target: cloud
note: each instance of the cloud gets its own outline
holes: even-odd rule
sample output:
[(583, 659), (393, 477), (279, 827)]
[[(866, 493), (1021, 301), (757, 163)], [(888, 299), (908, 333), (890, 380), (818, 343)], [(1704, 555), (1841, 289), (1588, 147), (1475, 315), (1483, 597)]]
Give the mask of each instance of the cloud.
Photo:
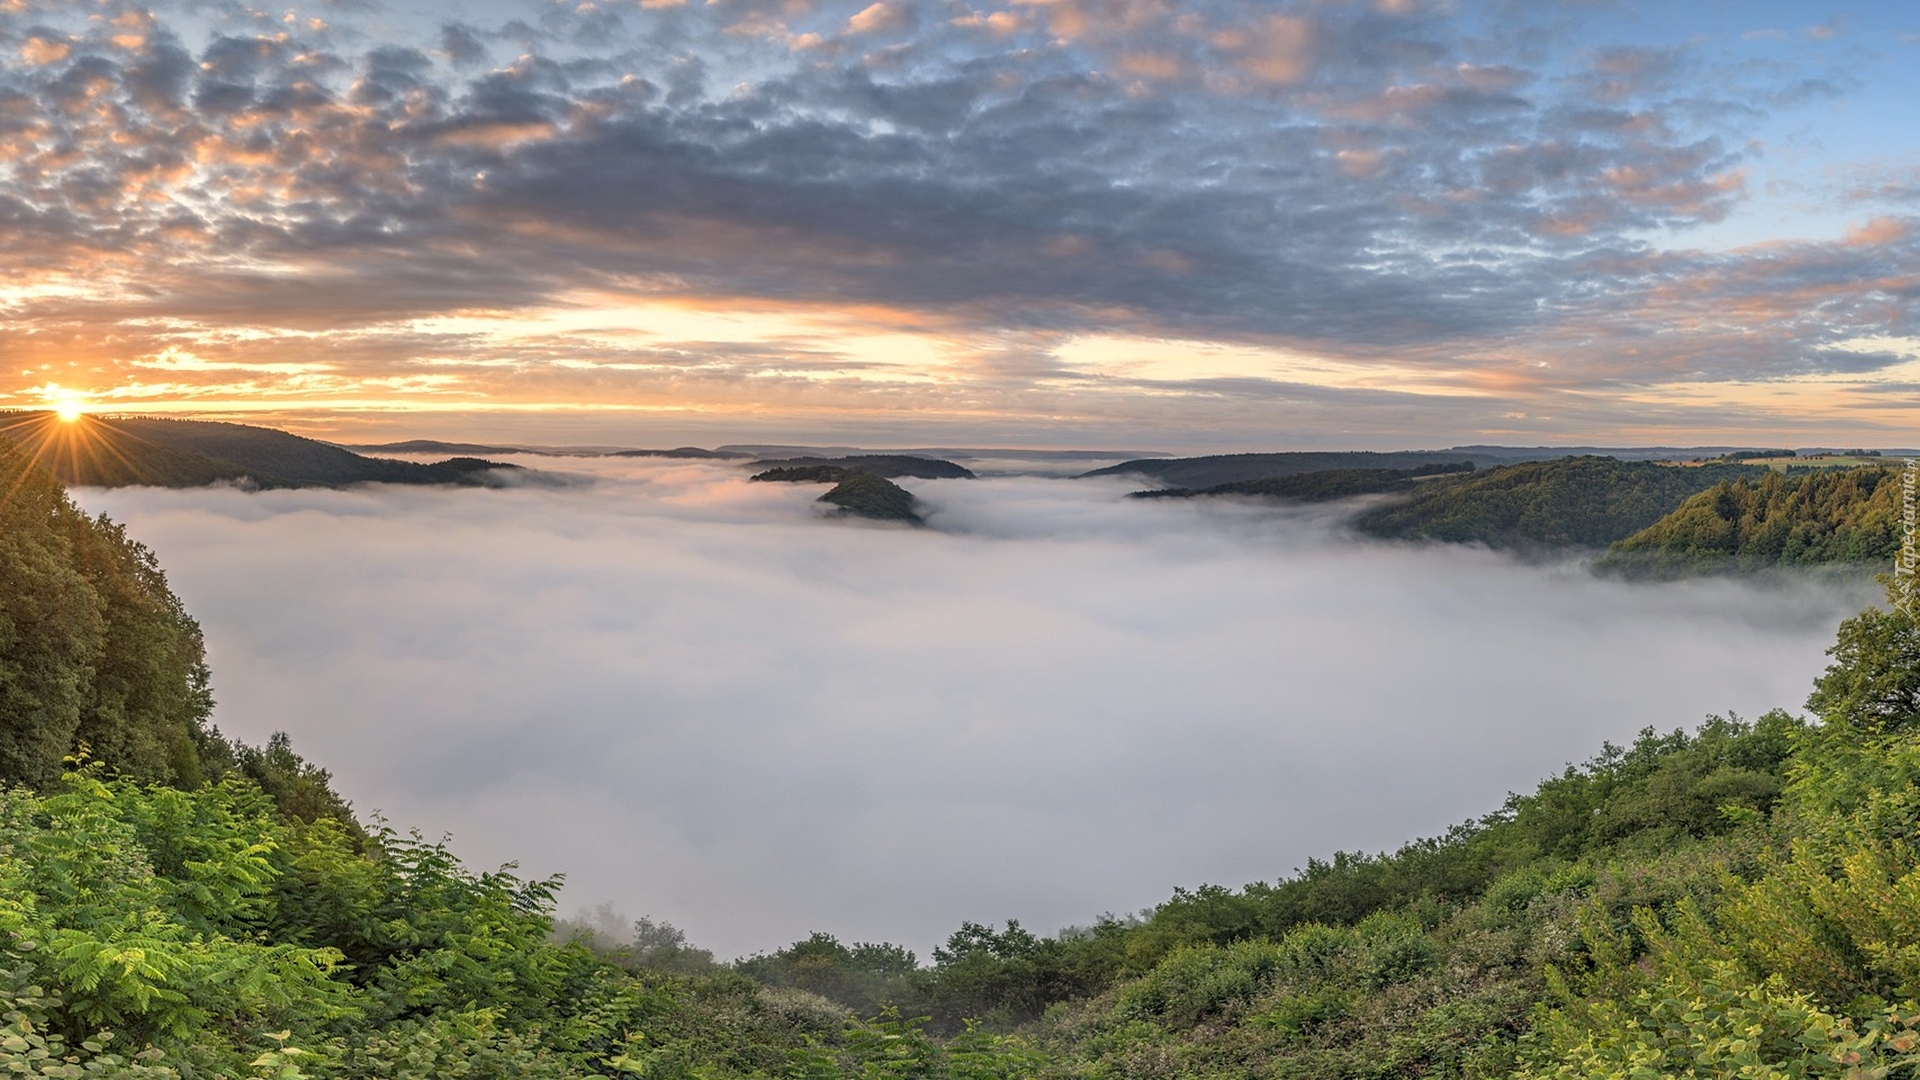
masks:
[(1911, 222), (1891, 217), (1877, 217), (1848, 230), (1845, 237), (1845, 244), (1857, 246), (1878, 246), (1897, 242), (1906, 239), (1912, 232)]
[(1125, 484), (1022, 478), (910, 483), (933, 509), (931, 530), (864, 527), (819, 519), (812, 487), (747, 483), (740, 468), (700, 463), (532, 460), (599, 475), (593, 487), (564, 491), (80, 491), (82, 505), (112, 515), (153, 548), (209, 638), (222, 729), (256, 740), (279, 728), (330, 769), (359, 809), (455, 837), (455, 848), (482, 865), (517, 858), (527, 873), (568, 872), (568, 906), (607, 902), (667, 919), (726, 956), (779, 946), (816, 929), (928, 949), (966, 918), (1053, 928), (1163, 900), (1174, 886), (1273, 879), (1337, 848), (1381, 849), (1497, 808), (1503, 796), (1644, 727), (1692, 725), (1710, 711), (1756, 712), (1802, 701), (1837, 620), (1862, 602), (1859, 591), (1721, 580), (1645, 588), (1595, 580), (1574, 567), (1529, 567), (1466, 548), (1386, 548), (1342, 538), (1325, 512), (1124, 501)]
[(847, 28), (850, 33), (861, 34), (882, 33), (906, 29), (912, 24), (912, 11), (906, 4), (880, 0), (856, 12), (848, 21)]
[[(617, 306), (662, 298), (745, 309), (806, 305), (913, 311), (956, 351), (999, 336), (1103, 332), (1284, 345), (1400, 371), (1520, 351), (1526, 365), (1607, 331), (1622, 310), (1654, 308), (1649, 290), (1704, 264), (1697, 285), (1730, 279), (1699, 253), (1649, 243), (1725, 219), (1750, 198), (1751, 128), (1808, 71), (1724, 74), (1690, 45), (1598, 44), (1550, 20), (1489, 39), (1442, 7), (1093, 0), (945, 7), (888, 3), (490, 6), (452, 24), (420, 6), (330, 9), (326, 23), (270, 19), (237, 6), (106, 7), (101, 20), (54, 2), (0, 12), (0, 47), (24, 60), (0, 71), (0, 219), (13, 239), (0, 263), (13, 394), (42, 382), (49, 353), (96, 383), (144, 400), (127, 367), (146, 354), (244, 338), (251, 350), (308, 353), (321, 333), (362, 339), (331, 389), (280, 383), (285, 394), (378, 396), (431, 362), (509, 363), (529, 380), (459, 377), (475, 404), (523, 405), (522, 383), (564, 381), (561, 364), (609, 364), (590, 402), (647, 405), (651, 389), (621, 380), (617, 365), (649, 363), (587, 336), (553, 338), (536, 351), (486, 335), (444, 334), (406, 350), (428, 319), (548, 312), (588, 289)], [(1742, 355), (1714, 376), (1737, 379), (1817, 363), (1826, 339), (1898, 331), (1881, 303), (1861, 302), (1702, 347), (1687, 324), (1656, 326), (1630, 359), (1596, 351), (1559, 369), (1588, 393), (1686, 365), (1704, 347)], [(962, 400), (1039, 401), (1050, 389), (979, 363), (919, 371)], [(792, 365), (729, 368), (729, 391), (692, 404), (717, 409), (781, 381)], [(859, 411), (855, 388), (759, 403), (798, 416)], [(747, 341), (681, 341), (720, 357), (745, 355)], [(1880, 268), (1913, 273), (1908, 248), (1876, 251)], [(1749, 254), (1733, 261), (1763, 278), (1779, 261)], [(1594, 274), (1660, 262), (1658, 274)]]

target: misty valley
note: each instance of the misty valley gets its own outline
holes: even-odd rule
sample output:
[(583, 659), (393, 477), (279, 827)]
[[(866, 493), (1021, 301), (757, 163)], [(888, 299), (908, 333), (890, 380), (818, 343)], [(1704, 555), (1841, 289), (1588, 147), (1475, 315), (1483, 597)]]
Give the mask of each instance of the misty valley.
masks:
[[(6, 810), (0, 817), (10, 1059), (122, 1075), (503, 1076), (1626, 1076), (1650, 1055), (1795, 1062), (1805, 1076), (1909, 1060), (1898, 884), (1912, 871), (1896, 828), (1920, 673), (1910, 622), (1877, 608), (1870, 572), (1899, 513), (1889, 466), (1658, 465), (1590, 454), (1531, 461), (1141, 459), (1087, 470), (1085, 459), (721, 451), (550, 453), (486, 446), (506, 481), (80, 486), (67, 495), (26, 443), (5, 454)], [(920, 524), (836, 522), (819, 494), (864, 475), (908, 493)], [(1657, 540), (1664, 564), (1624, 574), (1593, 569)], [(415, 445), (367, 460), (430, 459), (447, 448)], [(1776, 1045), (1740, 1041), (1757, 1023), (1782, 1033)]]
[(1912, 0), (276, 0), (0, 0), (0, 1080), (1920, 1080), (1920, 9)]

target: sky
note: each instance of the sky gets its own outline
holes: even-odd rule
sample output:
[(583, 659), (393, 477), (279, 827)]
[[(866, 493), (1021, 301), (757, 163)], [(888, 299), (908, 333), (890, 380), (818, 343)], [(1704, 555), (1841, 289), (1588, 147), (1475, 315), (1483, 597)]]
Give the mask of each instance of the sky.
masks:
[(1920, 126), (1920, 10), (1910, 4), (1596, 0), (331, 0), (253, 5), (232, 0), (0, 0), (0, 405), (251, 419), (351, 441), (428, 436), (646, 445), (756, 441), (1199, 449), (1402, 448), (1470, 443), (1912, 445), (1920, 383)]
[(1372, 544), (1337, 527), (1341, 508), (1262, 507), (1223, 500), (1125, 500), (1129, 481), (1004, 476), (972, 481), (905, 481), (929, 508), (927, 529), (822, 520), (815, 485), (750, 483), (743, 468), (698, 461), (525, 458), (525, 464), (595, 477), (585, 486), (476, 490), (371, 486), (349, 491), (77, 490), (82, 506), (110, 514), (155, 551), (174, 588), (205, 628), (221, 730), (256, 743), (283, 729), (360, 811), (440, 837), (477, 868), (517, 860), (524, 875), (566, 874), (563, 912), (600, 905), (671, 922), (724, 958), (778, 948), (814, 932), (908, 945), (923, 959), (964, 921), (1016, 920), (1042, 933), (1163, 902), (1176, 886), (1272, 881), (1339, 849), (1379, 851), (1498, 809), (1504, 797), (1651, 726), (1666, 732), (1730, 710), (1746, 717), (1804, 702), (1839, 620), (1864, 605), (1874, 587), (1722, 578), (1637, 586), (1596, 578), (1577, 564), (1531, 565), (1477, 548)]

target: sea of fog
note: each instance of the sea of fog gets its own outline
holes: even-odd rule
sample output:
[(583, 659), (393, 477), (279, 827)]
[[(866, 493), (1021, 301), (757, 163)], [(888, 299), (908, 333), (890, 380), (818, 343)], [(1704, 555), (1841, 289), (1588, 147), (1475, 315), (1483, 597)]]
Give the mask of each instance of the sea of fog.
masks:
[(1872, 598), (1860, 588), (1709, 581), (1639, 586), (1595, 579), (1576, 565), (1530, 566), (1476, 548), (1380, 546), (1340, 532), (1336, 513), (1203, 501), (1126, 501), (1127, 482), (1028, 477), (906, 482), (933, 510), (927, 530), (827, 520), (813, 503), (820, 486), (749, 483), (739, 466), (667, 460), (524, 460), (594, 478), (580, 487), (468, 490), (377, 487), (349, 491), (81, 490), (75, 496), (150, 546), (206, 632), (222, 730), (255, 741), (283, 729), (359, 809), (440, 836), (482, 868), (516, 859), (525, 875), (567, 874), (564, 909), (602, 904), (672, 922), (723, 957), (779, 947), (814, 930), (928, 950), (963, 920), (1007, 920), (1046, 931), (1159, 902), (1176, 886), (1270, 880), (1338, 849), (1379, 850), (1498, 808), (1504, 796), (1645, 727), (1693, 726), (1711, 712), (1799, 708), (1838, 620)]

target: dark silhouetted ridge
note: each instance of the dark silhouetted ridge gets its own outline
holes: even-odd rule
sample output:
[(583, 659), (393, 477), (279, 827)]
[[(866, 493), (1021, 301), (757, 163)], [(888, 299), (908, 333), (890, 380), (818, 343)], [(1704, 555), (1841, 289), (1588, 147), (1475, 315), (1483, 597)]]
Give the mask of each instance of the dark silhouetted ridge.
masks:
[(860, 472), (890, 479), (904, 476), (927, 479), (973, 479), (975, 474), (971, 470), (950, 461), (903, 455), (857, 455), (837, 458), (807, 457), (760, 461), (755, 464), (766, 469), (755, 478), (774, 479), (804, 479), (799, 476), (771, 477), (768, 473), (783, 470), (835, 468), (851, 472)]
[(0, 414), (0, 435), (21, 446), (34, 461), (65, 484), (83, 486), (125, 486), (194, 487), (220, 482), (243, 482), (262, 488), (331, 487), (362, 483), (485, 485), (494, 483), (499, 470), (523, 471), (518, 467), (465, 456), (430, 465), (367, 457), (340, 447), (269, 428), (231, 423), (132, 417), (84, 416), (65, 422), (49, 411)]

